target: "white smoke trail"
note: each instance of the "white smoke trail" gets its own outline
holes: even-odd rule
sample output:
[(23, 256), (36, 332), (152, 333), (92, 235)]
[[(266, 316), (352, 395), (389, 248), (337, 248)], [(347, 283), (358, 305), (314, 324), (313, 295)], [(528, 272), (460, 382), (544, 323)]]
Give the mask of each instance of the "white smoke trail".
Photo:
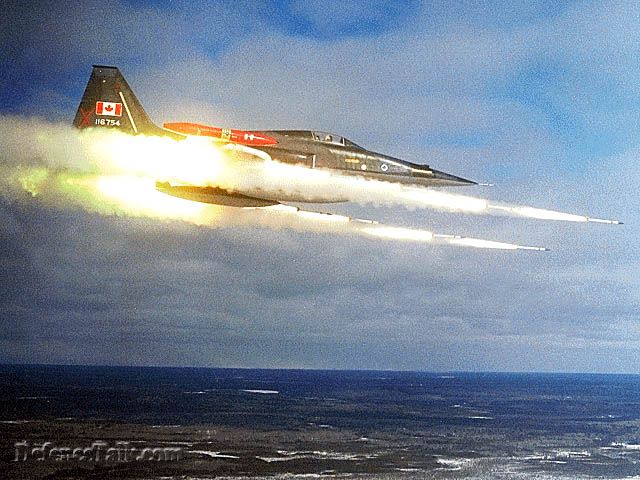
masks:
[(341, 215), (301, 210), (296, 207), (281, 205), (269, 207), (257, 207), (256, 210), (267, 210), (279, 213), (292, 214), (304, 219), (337, 225), (351, 223), (351, 232), (356, 232), (383, 239), (398, 241), (405, 241), (425, 243), (430, 243), (486, 249), (548, 251), (545, 247), (527, 246), (461, 236), (457, 235), (439, 234), (423, 229), (396, 227), (381, 224), (375, 221), (348, 217)]
[[(220, 149), (206, 139), (194, 138), (179, 142), (168, 138), (132, 136), (104, 130), (89, 130), (79, 131), (71, 127), (36, 121), (12, 118), (0, 118), (0, 126), (3, 136), (0, 146), (4, 165), (25, 166), (37, 166), (80, 173), (139, 176), (173, 183), (221, 187), (232, 191), (261, 193), (284, 199), (311, 201), (326, 198), (328, 191), (337, 199), (365, 204), (399, 205), (411, 208), (429, 208), (465, 213), (507, 215), (537, 219), (579, 222), (620, 223), (614, 220), (601, 220), (585, 216), (523, 206), (493, 203), (484, 199), (425, 188), (421, 188), (339, 174), (333, 171), (314, 169), (264, 160), (265, 153), (245, 148), (240, 151)], [(251, 152), (260, 158), (251, 157)]]
[[(12, 195), (25, 190), (57, 206), (72, 205), (105, 214), (119, 214), (178, 219), (202, 225), (240, 224), (239, 215), (225, 216), (222, 209), (167, 196), (155, 190), (155, 181), (164, 181), (179, 185), (213, 186), (266, 198), (299, 199), (310, 201), (326, 198), (328, 192), (340, 200), (371, 204), (399, 205), (410, 208), (430, 208), (477, 214), (502, 214), (570, 221), (597, 221), (587, 217), (526, 207), (492, 204), (483, 199), (339, 174), (335, 172), (273, 162), (262, 152), (244, 148), (222, 148), (207, 139), (193, 138), (178, 142), (169, 138), (132, 136), (102, 129), (80, 131), (68, 126), (31, 119), (0, 117), (0, 177), (3, 195)], [(388, 239), (439, 243), (480, 248), (516, 249), (521, 248), (540, 249), (484, 240), (437, 234), (428, 231), (384, 226), (368, 221), (354, 221), (350, 218), (295, 209), (295, 214), (281, 218), (296, 218), (298, 223), (262, 219), (264, 225), (303, 229), (330, 229), (344, 233), (354, 233)]]

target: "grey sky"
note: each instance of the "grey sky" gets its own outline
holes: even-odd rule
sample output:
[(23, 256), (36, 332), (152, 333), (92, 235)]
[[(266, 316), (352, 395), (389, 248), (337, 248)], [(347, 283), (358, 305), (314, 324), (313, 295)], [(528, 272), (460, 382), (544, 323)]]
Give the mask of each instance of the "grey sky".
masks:
[[(336, 205), (335, 211), (397, 224), (552, 248), (548, 253), (476, 251), (253, 226), (212, 229), (176, 222), (98, 216), (78, 209), (55, 210), (36, 200), (5, 198), (0, 204), (0, 361), (15, 362), (448, 370), (639, 371), (640, 365), (638, 222), (639, 87), (640, 83), (638, 5), (632, 2), (611, 3), (523, 4), (470, 2), (464, 7), (412, 3), (386, 14), (377, 3), (363, 14), (357, 2), (319, 12), (313, 2), (245, 3), (155, 6), (108, 1), (73, 7), (53, 2), (47, 16), (21, 13), (16, 5), (3, 6), (2, 40), (11, 54), (2, 59), (3, 115), (17, 114), (71, 122), (93, 63), (118, 64), (155, 121), (192, 121), (241, 128), (315, 128), (338, 132), (364, 146), (497, 186), (464, 190), (469, 195), (626, 221), (624, 226), (585, 225), (361, 205)], [(331, 21), (337, 11), (343, 14), (338, 25)]]

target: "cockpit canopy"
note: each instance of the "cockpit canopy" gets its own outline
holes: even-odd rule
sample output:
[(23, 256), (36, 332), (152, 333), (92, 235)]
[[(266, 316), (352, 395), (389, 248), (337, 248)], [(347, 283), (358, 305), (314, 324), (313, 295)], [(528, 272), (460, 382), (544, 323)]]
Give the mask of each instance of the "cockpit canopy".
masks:
[(351, 141), (341, 136), (326, 132), (314, 131), (313, 136), (314, 140), (324, 143), (345, 146), (353, 147), (358, 148), (363, 148)]

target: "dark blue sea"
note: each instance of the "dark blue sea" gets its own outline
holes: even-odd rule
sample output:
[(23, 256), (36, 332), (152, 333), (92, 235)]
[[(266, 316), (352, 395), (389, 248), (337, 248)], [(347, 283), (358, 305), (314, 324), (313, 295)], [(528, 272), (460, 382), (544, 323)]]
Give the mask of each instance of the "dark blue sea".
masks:
[[(408, 478), (504, 479), (640, 478), (640, 376), (620, 375), (393, 372), (385, 371), (338, 371), (68, 366), (24, 366), (0, 365), (0, 424), (3, 478), (215, 478)], [(49, 453), (36, 459), (30, 450), (49, 442), (48, 448), (82, 448), (96, 441), (158, 448), (170, 445), (180, 449), (179, 461), (150, 461), (63, 458)], [(18, 452), (16, 442), (29, 445)]]

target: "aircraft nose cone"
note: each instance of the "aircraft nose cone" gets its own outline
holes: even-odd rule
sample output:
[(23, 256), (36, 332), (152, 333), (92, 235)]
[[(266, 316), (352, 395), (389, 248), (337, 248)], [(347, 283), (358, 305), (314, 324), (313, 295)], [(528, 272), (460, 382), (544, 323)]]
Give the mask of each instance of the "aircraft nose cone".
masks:
[(453, 175), (440, 171), (433, 169), (429, 170), (424, 172), (419, 172), (419, 176), (427, 178), (431, 178), (436, 184), (446, 186), (452, 186), (476, 185), (477, 182)]
[(477, 182), (460, 177), (442, 172), (433, 170), (435, 178), (440, 180), (444, 183), (454, 185), (473, 185), (477, 184)]

